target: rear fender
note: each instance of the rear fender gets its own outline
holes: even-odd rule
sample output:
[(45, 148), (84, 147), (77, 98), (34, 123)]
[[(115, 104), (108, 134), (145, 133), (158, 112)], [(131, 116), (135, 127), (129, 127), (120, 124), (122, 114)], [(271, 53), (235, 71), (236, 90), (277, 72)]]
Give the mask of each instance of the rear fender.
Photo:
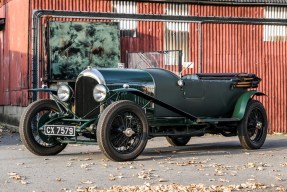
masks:
[(233, 112), (232, 118), (236, 118), (240, 120), (243, 119), (246, 109), (247, 104), (249, 100), (253, 98), (254, 95), (259, 96), (266, 96), (266, 94), (259, 92), (255, 90), (251, 90), (251, 91), (246, 92), (241, 95), (237, 101)]

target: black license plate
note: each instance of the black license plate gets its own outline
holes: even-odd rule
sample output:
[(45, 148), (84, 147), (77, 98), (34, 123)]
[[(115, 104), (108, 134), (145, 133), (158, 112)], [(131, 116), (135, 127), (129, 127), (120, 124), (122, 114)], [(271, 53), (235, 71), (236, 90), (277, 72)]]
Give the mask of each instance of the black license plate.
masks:
[(44, 128), (44, 134), (47, 135), (65, 136), (75, 136), (75, 128), (76, 128), (75, 126), (59, 125), (45, 125)]

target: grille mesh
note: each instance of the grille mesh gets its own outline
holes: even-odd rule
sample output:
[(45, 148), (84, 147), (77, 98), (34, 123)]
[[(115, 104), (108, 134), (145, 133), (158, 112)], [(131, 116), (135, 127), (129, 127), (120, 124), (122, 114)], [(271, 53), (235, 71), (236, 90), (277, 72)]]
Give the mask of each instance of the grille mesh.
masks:
[[(75, 97), (76, 103), (76, 108), (75, 108), (77, 116), (82, 117), (87, 114), (95, 108), (99, 103), (96, 102), (93, 97), (93, 91), (94, 87), (99, 83), (97, 81), (89, 77), (81, 77), (76, 83), (76, 90), (75, 88), (76, 93)], [(87, 118), (93, 118), (97, 116), (101, 110), (98, 108), (86, 117)]]

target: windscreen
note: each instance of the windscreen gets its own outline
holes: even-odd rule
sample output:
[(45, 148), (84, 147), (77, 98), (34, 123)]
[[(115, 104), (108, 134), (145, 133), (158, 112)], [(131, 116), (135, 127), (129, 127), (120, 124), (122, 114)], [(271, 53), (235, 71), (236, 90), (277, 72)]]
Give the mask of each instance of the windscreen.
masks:
[(177, 74), (181, 71), (182, 61), (182, 51), (180, 50), (171, 50), (169, 51), (161, 51), (141, 52), (134, 52), (128, 53), (128, 68), (142, 69), (149, 68), (161, 68), (169, 70)]

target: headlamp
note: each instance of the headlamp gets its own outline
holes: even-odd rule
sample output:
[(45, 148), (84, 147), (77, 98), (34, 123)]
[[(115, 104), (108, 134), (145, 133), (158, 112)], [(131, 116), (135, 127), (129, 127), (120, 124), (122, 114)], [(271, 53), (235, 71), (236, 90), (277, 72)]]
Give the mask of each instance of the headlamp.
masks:
[(107, 93), (109, 92), (107, 87), (105, 85), (101, 84), (97, 84), (93, 90), (93, 95), (94, 99), (98, 102), (100, 102), (106, 99)]
[(72, 91), (71, 87), (65, 84), (61, 84), (58, 88), (57, 93), (58, 98), (62, 101), (64, 102), (68, 101), (71, 97), (72, 95)]

